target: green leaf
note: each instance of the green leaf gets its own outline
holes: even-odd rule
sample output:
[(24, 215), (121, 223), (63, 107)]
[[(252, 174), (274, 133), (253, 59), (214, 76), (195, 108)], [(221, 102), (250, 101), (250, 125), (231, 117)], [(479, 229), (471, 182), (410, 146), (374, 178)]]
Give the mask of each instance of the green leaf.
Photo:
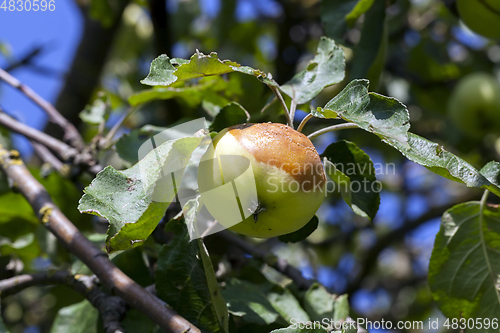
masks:
[[(329, 324), (331, 324), (330, 320), (333, 320), (334, 325), (339, 325), (347, 319), (349, 314), (349, 307), (347, 295), (343, 295), (339, 296), (331, 294), (321, 285), (316, 283), (305, 292), (303, 303), (304, 303), (304, 307), (313, 321), (321, 321), (325, 318), (329, 320)], [(332, 328), (340, 328), (340, 326)]]
[(162, 55), (152, 61), (149, 75), (140, 83), (153, 86), (168, 86), (177, 81), (189, 80), (214, 75), (220, 75), (233, 72), (239, 72), (257, 77), (267, 84), (273, 84), (271, 82), (262, 71), (250, 68), (228, 60), (220, 60), (215, 52), (205, 55), (197, 51), (190, 59), (189, 61), (181, 59), (170, 59), (167, 55)]
[(346, 320), (348, 317), (349, 313), (349, 309), (348, 296), (346, 295), (340, 295), (342, 296), (338, 296), (335, 300), (334, 307), (334, 315), (333, 317), (334, 321)]
[[(376, 90), (378, 84), (378, 80), (385, 64), (385, 56), (387, 45), (387, 27), (385, 21), (385, 0), (377, 0), (366, 15), (361, 32), (361, 38), (354, 50), (354, 56), (352, 60), (352, 64), (351, 79), (369, 78), (372, 85)], [(358, 5), (354, 10), (362, 3), (372, 5), (374, 0), (365, 1), (361, 0)]]
[[(437, 235), (429, 266), (429, 283), (433, 297), (441, 311), (450, 318), (498, 318), (500, 314), (500, 296), (498, 288), (498, 277), (500, 273), (500, 213), (499, 207), (487, 206), (477, 202), (467, 202), (455, 206), (444, 213), (440, 230)], [(492, 330), (475, 328), (473, 332), (492, 332)]]
[(218, 132), (228, 127), (245, 123), (249, 121), (250, 117), (249, 113), (237, 102), (232, 102), (220, 110), (220, 111), (215, 117), (210, 127), (210, 131), (216, 131)]
[(109, 166), (99, 173), (89, 186), (84, 190), (85, 194), (80, 200), (78, 208), (80, 211), (100, 216), (109, 220), (110, 226), (108, 230), (107, 247), (109, 252), (128, 249), (139, 245), (149, 236), (163, 216), (169, 204), (174, 200), (175, 192), (174, 179), (176, 184), (180, 184), (183, 172), (193, 152), (201, 142), (203, 138), (202, 135), (167, 141), (152, 150), (138, 163), (132, 167), (123, 171), (118, 171)]
[(374, 93), (368, 93), (369, 80), (353, 80), (335, 97), (326, 104), (324, 108), (319, 108), (316, 110), (312, 110), (312, 114), (317, 117), (324, 118), (335, 118), (339, 117), (343, 119), (356, 124), (367, 131), (378, 135), (385, 139), (389, 138), (397, 141), (404, 146), (408, 146), (407, 141), (407, 133), (410, 126), (409, 119), (409, 114), (407, 108), (396, 99), (387, 97)]
[(2, 203), (0, 206), (0, 225), (4, 223), (8, 223), (13, 220), (17, 220), (18, 222), (21, 220), (37, 225), (38, 223), (38, 219), (35, 215), (31, 206), (22, 195), (17, 193), (11, 192), (6, 192), (0, 196), (0, 202)]
[[(164, 300), (182, 316), (206, 332), (228, 332), (228, 314), (226, 304), (219, 290), (211, 262), (201, 238), (191, 241), (187, 226), (183, 218), (177, 218), (167, 222), (166, 231), (174, 234), (172, 241), (167, 245), (163, 246), (159, 254), (155, 280), (158, 296)], [(196, 210), (197, 206), (192, 208)]]
[(235, 316), (242, 317), (245, 322), (250, 323), (254, 323), (260, 325), (267, 325), (276, 322), (280, 316), (263, 292), (259, 289), (257, 285), (244, 281), (233, 278), (226, 282), (226, 285), (222, 291), (222, 294), (227, 302), (230, 313)]
[(301, 241), (305, 239), (310, 235), (317, 229), (319, 222), (317, 216), (313, 216), (313, 218), (304, 226), (298, 230), (292, 233), (279, 236), (278, 238), (281, 242), (288, 243), (288, 242), (292, 243), (296, 243)]
[(321, 1), (321, 17), (325, 31), (327, 36), (335, 40), (340, 41), (344, 39), (344, 35), (347, 31), (348, 27), (346, 19), (349, 14), (354, 11), (359, 1), (360, 0), (338, 0), (334, 1)]
[(82, 300), (84, 301), (63, 308), (59, 310), (52, 327), (51, 333), (66, 333), (70, 332), (75, 333), (98, 333), (97, 327), (99, 315), (98, 310), (93, 307), (87, 300)]
[(151, 89), (144, 90), (129, 97), (129, 103), (134, 106), (149, 102), (155, 100), (163, 100), (175, 98), (178, 98), (184, 102), (190, 107), (194, 107), (200, 104), (207, 94), (211, 96), (214, 91), (220, 91), (226, 88), (227, 84), (222, 78), (216, 77), (207, 78), (201, 79), (198, 84), (184, 87), (155, 87)]
[(255, 323), (259, 325), (265, 325), (273, 323), (288, 324), (292, 318), (301, 321), (310, 321), (309, 317), (305, 311), (301, 308), (299, 302), (288, 289), (269, 282), (258, 284), (233, 278), (228, 280), (222, 293), (227, 302), (230, 311), (233, 315), (240, 316), (246, 323)]
[(304, 308), (307, 312), (313, 321), (317, 320), (321, 321), (323, 318), (334, 319), (334, 308), (336, 296), (329, 293), (321, 284), (315, 283), (305, 293), (303, 302), (304, 304)]
[(170, 59), (167, 55), (163, 54), (158, 57), (151, 62), (150, 71), (147, 77), (140, 82), (143, 84), (153, 86), (168, 86), (177, 81), (177, 77), (173, 74), (176, 70)]
[(345, 202), (352, 208), (355, 213), (361, 216), (367, 217), (371, 220), (374, 218), (379, 208), (381, 184), (377, 184), (376, 173), (373, 163), (368, 155), (353, 143), (348, 141), (343, 140), (331, 144), (327, 147), (321, 156), (324, 162), (326, 173), (337, 185)]
[[(355, 6), (345, 17), (345, 19), (347, 23), (352, 28), (354, 24), (357, 19), (371, 8), (375, 0), (358, 0), (357, 4)], [(366, 19), (368, 19), (368, 14)]]
[(119, 156), (124, 160), (131, 164), (135, 164), (139, 161), (138, 152), (142, 144), (149, 140), (156, 135), (168, 129), (164, 127), (158, 127), (150, 125), (145, 125), (139, 129), (135, 129), (119, 138), (115, 144), (116, 150)]
[(311, 100), (326, 87), (340, 82), (344, 79), (345, 71), (345, 66), (344, 53), (342, 48), (335, 44), (333, 40), (326, 37), (321, 37), (318, 47), (316, 55), (308, 64), (304, 70), (298, 73), (289, 81), (280, 87), (282, 91), (295, 100), (297, 104), (303, 104)]
[(500, 187), (500, 163), (495, 161), (490, 161), (492, 162), (487, 163), (479, 172), (487, 179), (493, 184), (497, 186), (498, 187)]
[(13, 243), (10, 239), (0, 236), (0, 256), (7, 256), (14, 253), (19, 257), (25, 262), (27, 263), (38, 256), (40, 252), (40, 249), (37, 242), (36, 242), (34, 233), (30, 233), (17, 238)]
[(108, 94), (100, 93), (98, 97), (94, 101), (92, 105), (87, 105), (84, 110), (79, 113), (80, 119), (84, 122), (91, 125), (98, 125), (106, 121), (109, 115), (110, 109), (110, 99)]
[[(383, 140), (397, 149), (406, 157), (410, 160), (424, 166), (431, 171), (441, 176), (451, 180), (463, 183), (469, 187), (480, 187), (489, 190), (500, 197), (500, 188), (492, 183), (476, 169), (468, 163), (459, 157), (447, 151), (440, 145), (430, 141), (412, 133), (408, 133), (408, 142), (409, 148), (406, 148), (397, 141), (389, 139)], [(489, 170), (493, 170), (491, 165), (485, 171), (490, 177)]]

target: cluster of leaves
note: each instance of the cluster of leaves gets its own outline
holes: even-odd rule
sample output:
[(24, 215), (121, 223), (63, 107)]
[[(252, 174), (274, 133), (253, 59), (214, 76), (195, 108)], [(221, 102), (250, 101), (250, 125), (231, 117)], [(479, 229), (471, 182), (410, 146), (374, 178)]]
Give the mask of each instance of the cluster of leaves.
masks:
[[(109, 252), (133, 248), (146, 240), (162, 217), (169, 203), (173, 200), (175, 193), (167, 193), (164, 202), (160, 204), (151, 200), (153, 189), (142, 184), (152, 184), (164, 175), (160, 170), (174, 161), (184, 161), (176, 165), (175, 170), (183, 170), (192, 153), (201, 141), (200, 137), (193, 136), (166, 142), (130, 169), (120, 172), (109, 166), (90, 184), (80, 202), (79, 210), (107, 218), (111, 225), (108, 231), (107, 247)], [(215, 52), (207, 56), (197, 51), (189, 60), (171, 59), (163, 55), (153, 61), (149, 75), (141, 82), (155, 87), (134, 95), (129, 99), (132, 106), (158, 99), (182, 98), (198, 104), (205, 101), (204, 96), (219, 84), (224, 85), (225, 80), (210, 78), (234, 72), (254, 76), (272, 89), (278, 89), (297, 104), (309, 103), (324, 87), (340, 82), (344, 77), (344, 52), (331, 39), (324, 37), (320, 41), (315, 58), (288, 82), (281, 86), (261, 71), (226, 60), (220, 60)], [(441, 146), (409, 132), (409, 116), (406, 107), (397, 100), (368, 91), (369, 81), (364, 79), (354, 79), (341, 92), (324, 106), (312, 110), (311, 114), (318, 118), (342, 119), (378, 136), (382, 141), (398, 150), (407, 158), (424, 166), (439, 175), (472, 187), (481, 187), (500, 196), (499, 177), (500, 163), (492, 162), (479, 171), (457, 156), (447, 151)], [(158, 276), (163, 276), (170, 286), (157, 285), (159, 295), (169, 302), (178, 300), (179, 286), (183, 281), (168, 281), (166, 275), (179, 277), (198, 266), (207, 279), (206, 289), (192, 285), (193, 303), (197, 297), (206, 297), (204, 301), (198, 299), (199, 305), (180, 305), (176, 310), (190, 319), (197, 318), (200, 325), (215, 325), (223, 331), (227, 324), (226, 312), (219, 294), (213, 292), (217, 287), (212, 277), (207, 277), (207, 259), (201, 241), (189, 243), (187, 233), (176, 230), (182, 234), (160, 252)], [(375, 181), (373, 164), (367, 155), (353, 142), (341, 141), (330, 144), (322, 155), (328, 175), (339, 184), (365, 180), (371, 183)], [(448, 303), (457, 299), (454, 288), (443, 291), (435, 285), (444, 282), (438, 277), (450, 271), (442, 262), (446, 260), (436, 247), (431, 263), (431, 285), (444, 313), (451, 316), (466, 315), (462, 312), (448, 312)], [(351, 192), (345, 186), (341, 196), (356, 214), (372, 219), (377, 212), (380, 199), (378, 192), (372, 190)], [(210, 108), (213, 117), (212, 129), (219, 130), (248, 120), (248, 114), (241, 105), (222, 101), (220, 106)], [(483, 301), (478, 295), (494, 286), (495, 281), (486, 282), (486, 278), (496, 276), (499, 268), (491, 264), (488, 254), (486, 251), (475, 254), (483, 257), (481, 283), (474, 283), (475, 279), (468, 279), (466, 285), (477, 288), (475, 293), (467, 294), (472, 309)], [(451, 251), (463, 261), (457, 265), (451, 284), (457, 276), (477, 273), (477, 268), (462, 265), (469, 254), (463, 256), (463, 248), (453, 249), (448, 241), (444, 251)], [(492, 229), (481, 227), (477, 245), (470, 247), (471, 238), (466, 239), (472, 252), (483, 246), (493, 246), (495, 234)], [(123, 156), (127, 155), (121, 147), (129, 146), (122, 141), (141, 135), (145, 142), (161, 129), (143, 129), (134, 131), (117, 143), (118, 152)], [(229, 311), (234, 316), (245, 313), (244, 320), (270, 323), (268, 318), (256, 319), (246, 311), (237, 310), (241, 306), (226, 300), (230, 304)], [(223, 295), (231, 296), (229, 291), (248, 294), (249, 283), (232, 281)], [(199, 313), (188, 314), (207, 303), (212, 304), (211, 318), (205, 323), (198, 318)], [(347, 175), (336, 167), (339, 163), (363, 165), (355, 175)], [(484, 209), (479, 213), (469, 215), (468, 223), (485, 224), (482, 214), (490, 211)], [(298, 241), (308, 236), (315, 229), (309, 225), (291, 239)], [(181, 228), (182, 222), (169, 222), (166, 229)], [(142, 175), (139, 171), (141, 162), (147, 166), (148, 174)], [(464, 288), (456, 288), (462, 296)], [(125, 158), (134, 163), (134, 157)], [(199, 260), (190, 263), (182, 261)], [(310, 222), (317, 225), (316, 219)], [(499, 298), (488, 301), (496, 302)]]
[[(262, 111), (256, 97), (244, 92), (249, 83), (255, 92), (262, 92), (266, 86), (283, 94), (287, 104), (292, 101), (311, 113), (315, 118), (349, 122), (374, 135), (407, 158), (446, 178), (473, 188), (482, 188), (500, 196), (500, 164), (492, 161), (479, 170), (438, 144), (410, 132), (409, 116), (406, 106), (397, 100), (369, 91), (369, 85), (376, 90), (387, 50), (388, 30), (384, 0), (342, 0), (322, 2), (322, 17), (328, 37), (321, 39), (315, 56), (305, 68), (281, 86), (268, 73), (227, 60), (220, 60), (215, 52), (207, 55), (197, 51), (189, 60), (161, 56), (154, 60), (149, 75), (141, 82), (153, 87), (133, 94), (127, 101), (131, 106), (139, 108), (153, 101), (175, 99), (186, 110), (201, 106), (210, 119), (210, 131), (216, 132), (228, 126), (250, 121), (287, 121), (277, 99), (267, 100)], [(147, 125), (122, 136), (115, 144), (116, 152), (131, 168), (121, 171), (109, 166), (100, 173), (85, 190), (77, 209), (108, 219), (110, 225), (106, 239), (93, 234), (91, 238), (99, 245), (105, 244), (116, 265), (144, 286), (155, 283), (158, 295), (183, 316), (206, 332), (230, 331), (321, 332), (325, 330), (296, 329), (288, 326), (292, 318), (302, 321), (330, 319), (343, 321), (350, 314), (346, 295), (333, 295), (316, 283), (308, 291), (299, 291), (292, 283), (284, 287), (263, 274), (260, 267), (252, 258), (246, 272), (236, 276), (216, 277), (213, 266), (217, 259), (209, 255), (202, 240), (190, 241), (189, 231), (200, 208), (195, 200), (184, 206), (184, 213), (167, 222), (165, 231), (175, 237), (166, 245), (153, 244), (152, 234), (175, 196), (174, 190), (162, 192), (163, 200), (152, 200), (159, 193), (154, 184), (164, 177), (166, 168), (175, 173), (175, 179), (182, 179), (185, 166), (204, 138), (198, 134), (165, 142), (140, 161), (136, 153), (141, 145), (166, 129)], [(500, 273), (498, 227), (500, 216), (498, 208), (486, 204), (486, 196), (482, 202), (464, 203), (451, 208), (444, 215), (429, 267), (429, 283), (436, 303), (446, 316), (457, 318), (497, 318), (500, 312), (500, 299), (496, 278)], [(376, 180), (373, 163), (357, 142), (341, 140), (329, 145), (321, 155), (328, 175), (339, 186), (341, 197), (357, 215), (373, 220), (379, 208), (380, 194), (371, 187)], [(56, 243), (37, 222), (21, 195), (0, 190), (0, 233), (10, 237), (0, 239), (1, 256), (14, 255), (30, 264), (41, 252), (50, 253), (54, 264), (58, 262)], [(86, 300), (59, 310), (53, 331), (95, 332), (99, 319), (98, 312)], [(427, 53), (431, 42), (427, 40), (412, 52), (408, 66), (422, 78), (436, 80), (457, 77), (456, 65), (439, 63)], [(67, 216), (83, 230), (89, 228), (88, 216), (75, 214), (75, 203), (79, 196), (67, 181), (52, 175), (43, 183)], [(366, 13), (360, 39), (355, 48), (350, 71), (345, 71), (344, 51), (332, 39), (344, 44), (346, 33)], [(81, 114), (81, 120), (90, 125), (102, 124), (108, 119), (110, 101), (104, 95)], [(132, 309), (123, 321), (125, 330), (152, 332), (158, 331), (147, 317)], [(344, 80), (350, 83), (331, 100), (311, 109), (313, 99), (326, 88)], [(320, 224), (316, 216), (305, 228), (279, 238), (283, 242), (299, 242), (311, 234)], [(445, 100), (442, 87), (432, 90), (419, 90), (415, 92), (425, 106), (429, 100)], [(92, 2), (92, 14), (106, 25), (111, 23), (101, 0)], [(154, 280), (142, 272), (149, 271), (139, 245), (157, 262)], [(74, 273), (91, 273), (77, 260), (71, 259)], [(351, 182), (368, 182), (367, 190), (350, 191)], [(357, 164), (354, 174), (345, 172), (338, 165)], [(6, 331), (0, 319), (0, 331)], [(220, 29), (225, 33), (231, 29)]]

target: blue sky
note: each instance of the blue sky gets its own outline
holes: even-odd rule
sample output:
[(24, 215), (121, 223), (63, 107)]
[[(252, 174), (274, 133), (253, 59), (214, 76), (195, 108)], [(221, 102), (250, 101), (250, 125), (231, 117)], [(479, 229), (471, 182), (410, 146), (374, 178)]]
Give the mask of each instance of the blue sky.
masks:
[[(62, 78), (69, 67), (81, 34), (82, 17), (73, 1), (56, 1), (56, 11), (21, 12), (0, 10), (0, 43), (7, 44), (11, 53), (8, 59), (14, 62), (22, 57), (36, 47), (43, 47), (42, 53), (34, 59), (35, 64), (51, 71), (55, 75), (47, 75), (35, 72), (29, 67), (20, 67), (10, 73), (16, 77), (50, 102), (54, 103), (62, 84)], [(8, 113), (13, 115), (24, 123), (37, 128), (42, 128), (46, 121), (45, 113), (20, 93), (4, 83), (0, 83), (0, 105)], [(25, 139), (15, 136), (15, 143), (24, 155), (31, 151), (28, 147)], [(9, 62), (4, 55), (0, 55), (0, 67), (5, 68)]]

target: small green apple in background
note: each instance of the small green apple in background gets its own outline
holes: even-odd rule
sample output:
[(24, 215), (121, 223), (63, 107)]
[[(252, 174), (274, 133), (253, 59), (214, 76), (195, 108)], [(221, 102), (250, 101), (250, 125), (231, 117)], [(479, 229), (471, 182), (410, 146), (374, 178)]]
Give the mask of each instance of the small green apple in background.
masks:
[(460, 130), (472, 138), (479, 139), (492, 132), (500, 132), (500, 85), (497, 79), (493, 75), (486, 73), (472, 73), (462, 78), (458, 83), (451, 95), (448, 105), (448, 112), (451, 118)]
[[(254, 237), (267, 238), (291, 233), (300, 229), (310, 221), (323, 201), (326, 182), (326, 175), (320, 158), (312, 143), (306, 136), (283, 124), (263, 123), (238, 125), (223, 130), (213, 140), (213, 148), (206, 151), (198, 170), (198, 186), (203, 198), (203, 193), (217, 188), (234, 180), (245, 171), (248, 166), (243, 163), (235, 163), (221, 167), (218, 163), (223, 156), (243, 156), (252, 167), (255, 184), (248, 182), (256, 192), (256, 200), (252, 204), (251, 214), (241, 222), (234, 225), (233, 221), (225, 221), (225, 216), (214, 216), (222, 225), (235, 232)], [(248, 195), (252, 189), (237, 188), (240, 200)], [(223, 206), (225, 202), (221, 199), (219, 204)], [(242, 206), (246, 205), (240, 201)]]
[(500, 38), (500, 0), (458, 0), (457, 3), (460, 16), (464, 23), (473, 31), (485, 37), (496, 39)]

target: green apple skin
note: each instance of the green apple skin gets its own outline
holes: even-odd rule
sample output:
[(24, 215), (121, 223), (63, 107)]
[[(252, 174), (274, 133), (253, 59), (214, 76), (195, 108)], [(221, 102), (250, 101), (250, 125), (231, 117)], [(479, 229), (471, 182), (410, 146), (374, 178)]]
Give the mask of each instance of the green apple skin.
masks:
[[(253, 171), (258, 202), (254, 205), (259, 208), (251, 215), (236, 225), (229, 224), (224, 221), (224, 217), (214, 217), (224, 226), (235, 232), (252, 237), (265, 238), (275, 237), (297, 231), (310, 221), (322, 203), (326, 184), (326, 175), (320, 158), (310, 140), (302, 134), (283, 124), (264, 123), (260, 124), (247, 124), (230, 127), (218, 133), (213, 142), (214, 149), (208, 149), (201, 161), (211, 161), (225, 155), (234, 155), (246, 157), (251, 165)], [(235, 163), (225, 170), (221, 178), (222, 170), (213, 163), (201, 163), (198, 172), (198, 185), (201, 192), (216, 188), (238, 177), (244, 170), (246, 166)], [(238, 187), (238, 195), (242, 189)]]
[(485, 37), (493, 39), (500, 39), (500, 1), (496, 0), (458, 0), (457, 3), (460, 16), (464, 23), (473, 31)]
[(487, 73), (473, 73), (466, 76), (460, 80), (451, 95), (448, 105), (448, 112), (451, 119), (463, 133), (474, 139), (481, 139), (486, 134), (492, 132), (498, 132), (500, 129), (500, 85), (495, 77)]

